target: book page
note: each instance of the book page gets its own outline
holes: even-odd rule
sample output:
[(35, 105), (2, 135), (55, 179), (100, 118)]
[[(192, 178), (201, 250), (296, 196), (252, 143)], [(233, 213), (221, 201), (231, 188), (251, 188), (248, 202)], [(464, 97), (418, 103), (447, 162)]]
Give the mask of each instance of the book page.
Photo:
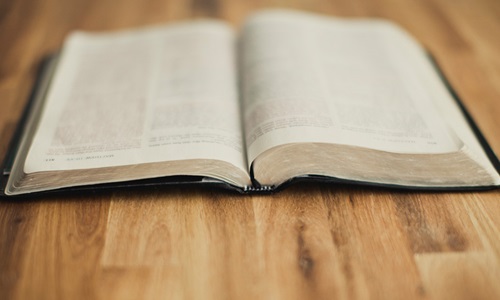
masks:
[(94, 34), (74, 33), (65, 44), (58, 69), (49, 91), (39, 126), (25, 164), (25, 173), (44, 171), (85, 169), (179, 160), (198, 159), (221, 160), (232, 164), (248, 174), (243, 146), (237, 84), (234, 31), (224, 24), (214, 21), (198, 21), (188, 23), (123, 32)]
[[(433, 104), (433, 99), (407, 55), (415, 55), (415, 51), (409, 53), (397, 43), (407, 44), (408, 37), (399, 29), (388, 22), (368, 20), (361, 21), (326, 18), (286, 11), (271, 11), (258, 14), (248, 21), (243, 31), (241, 64), (243, 76), (244, 116), (248, 157), (249, 164), (262, 152), (275, 146), (291, 143), (336, 143), (398, 153), (443, 153), (459, 150), (462, 144), (442, 120)], [(417, 55), (425, 56), (424, 52), (415, 44)]]

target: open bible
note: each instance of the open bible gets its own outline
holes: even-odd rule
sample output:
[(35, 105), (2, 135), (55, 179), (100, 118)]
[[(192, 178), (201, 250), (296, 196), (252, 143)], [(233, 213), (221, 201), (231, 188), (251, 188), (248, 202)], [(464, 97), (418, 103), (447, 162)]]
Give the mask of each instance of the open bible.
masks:
[(25, 122), (12, 164), (7, 164), (4, 175), (8, 179), (3, 192), (10, 195), (121, 183), (125, 185), (147, 183), (197, 183), (224, 186), (245, 192), (274, 190), (293, 180), (309, 179), (428, 189), (461, 189), (494, 187), (500, 185), (498, 161), (458, 103), (423, 48), (406, 31), (385, 20), (332, 18), (291, 11), (274, 10), (261, 12), (249, 17), (238, 33), (226, 23), (213, 20), (202, 20), (110, 33), (75, 32), (68, 37), (60, 54), (49, 62), (45, 68)]

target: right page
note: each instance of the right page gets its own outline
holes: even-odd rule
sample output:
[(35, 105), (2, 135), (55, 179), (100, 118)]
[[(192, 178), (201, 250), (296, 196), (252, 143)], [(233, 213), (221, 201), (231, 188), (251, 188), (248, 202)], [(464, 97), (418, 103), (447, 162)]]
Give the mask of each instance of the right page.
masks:
[[(241, 62), (244, 121), (249, 166), (253, 164), (257, 181), (269, 185), (279, 184), (288, 178), (308, 174), (323, 175), (368, 182), (416, 186), (457, 186), (498, 184), (499, 178), (451, 96), (435, 71), (425, 51), (410, 35), (393, 23), (381, 20), (334, 18), (283, 10), (261, 12), (250, 18), (244, 27), (241, 40)], [(460, 175), (464, 170), (471, 174), (478, 174), (473, 180)]]
[(256, 15), (247, 22), (243, 32), (242, 62), (243, 70), (245, 120), (249, 163), (269, 147), (288, 143), (309, 142), (331, 142), (401, 153), (439, 153), (455, 151), (462, 147), (461, 143), (447, 127), (432, 103), (433, 99), (413, 68), (407, 49), (402, 49), (412, 42), (390, 23), (381, 21), (352, 21), (328, 18), (286, 11), (270, 11)]

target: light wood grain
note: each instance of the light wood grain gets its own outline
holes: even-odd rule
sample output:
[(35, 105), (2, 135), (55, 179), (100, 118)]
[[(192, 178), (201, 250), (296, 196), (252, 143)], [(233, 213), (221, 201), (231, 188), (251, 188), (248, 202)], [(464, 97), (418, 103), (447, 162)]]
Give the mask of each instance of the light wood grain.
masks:
[[(500, 299), (500, 192), (462, 193), (423, 193), (343, 186), (305, 184), (291, 187), (272, 196), (242, 196), (222, 191), (179, 187), (69, 196), (43, 197), (29, 200), (0, 202), (0, 299), (367, 299)], [(161, 23), (198, 17), (218, 17), (239, 26), (247, 14), (266, 7), (288, 7), (345, 17), (384, 17), (398, 22), (418, 38), (434, 55), (495, 150), (500, 153), (500, 3), (494, 0), (430, 1), (399, 0), (313, 1), (254, 1), (74, 0), (0, 0), (0, 157), (4, 156), (8, 143), (34, 81), (37, 66), (44, 56), (59, 49), (66, 34), (74, 29), (105, 30)]]

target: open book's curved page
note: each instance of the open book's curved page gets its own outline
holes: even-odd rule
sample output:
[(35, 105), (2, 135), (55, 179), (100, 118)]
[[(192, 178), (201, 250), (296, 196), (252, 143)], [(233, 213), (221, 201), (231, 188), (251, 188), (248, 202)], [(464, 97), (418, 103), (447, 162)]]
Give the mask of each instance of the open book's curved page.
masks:
[(230, 163), (240, 169), (241, 173), (248, 174), (243, 146), (239, 108), (235, 51), (235, 34), (228, 25), (215, 21), (197, 21), (164, 27), (156, 27), (131, 31), (98, 34), (74, 33), (67, 41), (63, 49), (62, 57), (47, 97), (45, 106), (51, 109), (44, 111), (25, 164), (24, 173), (64, 170), (86, 169), (169, 161), (196, 159), (219, 160)]
[(463, 145), (439, 114), (433, 94), (423, 77), (422, 70), (414, 69), (425, 56), (423, 49), (399, 28), (386, 21), (324, 18), (312, 15), (283, 11), (271, 11), (258, 14), (249, 20), (243, 30), (242, 64), (243, 68), (245, 127), (249, 165), (261, 153), (275, 146), (293, 143), (335, 143), (397, 153), (445, 153), (459, 150)]

